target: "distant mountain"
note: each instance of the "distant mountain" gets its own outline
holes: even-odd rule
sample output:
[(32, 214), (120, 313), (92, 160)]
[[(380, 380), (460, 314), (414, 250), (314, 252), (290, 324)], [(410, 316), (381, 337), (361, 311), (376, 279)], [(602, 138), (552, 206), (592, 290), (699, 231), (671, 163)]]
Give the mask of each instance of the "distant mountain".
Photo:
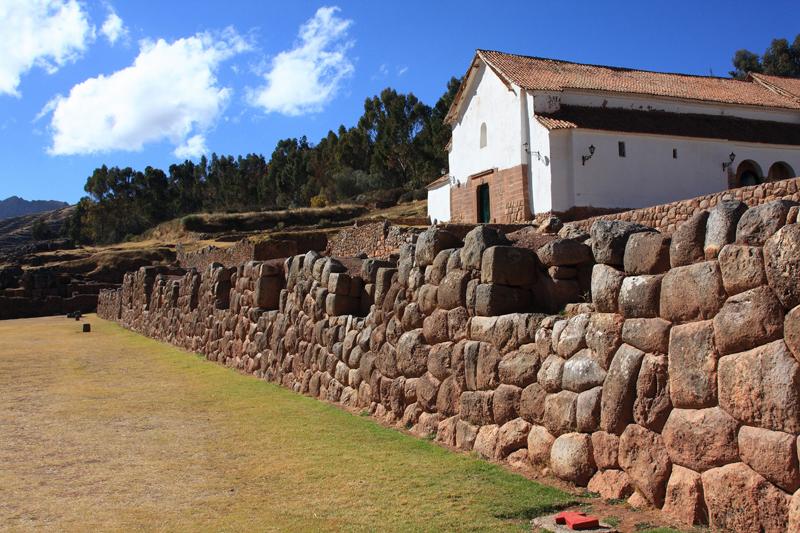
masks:
[(28, 201), (16, 196), (12, 196), (4, 200), (0, 201), (0, 220), (20, 216), (46, 212), (64, 208), (68, 206), (68, 203), (59, 201), (50, 201), (38, 200)]

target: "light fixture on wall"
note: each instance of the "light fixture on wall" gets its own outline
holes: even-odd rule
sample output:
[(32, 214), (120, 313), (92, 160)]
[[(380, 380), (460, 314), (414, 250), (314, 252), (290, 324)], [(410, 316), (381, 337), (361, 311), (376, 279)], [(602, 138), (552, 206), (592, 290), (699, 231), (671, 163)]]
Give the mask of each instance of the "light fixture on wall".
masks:
[(533, 156), (535, 156), (538, 161), (543, 162), (546, 167), (549, 163), (549, 159), (546, 155), (542, 155), (541, 151), (530, 151), (528, 141), (522, 144), (525, 152)]
[(582, 158), (582, 165), (585, 165), (586, 161), (587, 161), (592, 158), (595, 152), (595, 147), (594, 145), (590, 145), (588, 149), (589, 151), (589, 155), (583, 155)]
[(729, 156), (729, 161), (727, 162), (723, 162), (722, 165), (722, 170), (724, 171), (731, 167), (736, 157), (735, 153), (731, 152)]

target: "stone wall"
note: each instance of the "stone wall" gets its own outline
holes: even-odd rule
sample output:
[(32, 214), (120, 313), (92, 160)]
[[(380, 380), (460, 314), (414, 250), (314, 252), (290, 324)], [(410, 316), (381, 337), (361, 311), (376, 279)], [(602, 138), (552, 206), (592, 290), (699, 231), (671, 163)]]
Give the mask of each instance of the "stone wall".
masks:
[(202, 271), (212, 264), (217, 263), (231, 267), (253, 260), (262, 261), (290, 256), (312, 250), (324, 250), (327, 245), (327, 236), (323, 233), (306, 232), (260, 240), (245, 238), (226, 248), (214, 246), (208, 246), (199, 250), (187, 251), (183, 245), (177, 244), (177, 262), (184, 268), (194, 268)]
[(414, 241), (421, 230), (414, 228), (405, 228), (390, 224), (388, 221), (357, 223), (351, 227), (343, 229), (335, 236), (328, 240), (327, 255), (349, 257), (364, 254), (369, 257), (387, 259), (392, 255), (398, 253), (401, 246)]
[[(720, 202), (710, 211), (698, 212), (670, 236), (626, 221), (596, 221), (587, 235), (551, 240), (535, 251), (510, 246), (498, 230), (480, 225), (463, 238), (437, 227), (423, 232), (415, 244), (402, 245), (397, 263), (369, 259), (360, 264), (360, 274), (340, 272), (339, 261), (312, 253), (290, 257), (279, 271), (254, 261), (233, 269), (218, 265), (174, 277), (150, 268), (126, 275), (122, 289), (101, 293), (100, 314), (136, 331), (202, 353), (211, 360), (318, 398), (337, 402), (462, 450), (473, 450), (484, 458), (540, 468), (608, 498), (627, 498), (635, 506), (653, 506), (685, 524), (708, 523), (714, 531), (772, 532), (800, 531), (800, 473), (797, 436), (800, 431), (800, 236), (796, 205), (778, 200), (750, 209), (740, 202)], [(358, 317), (345, 304), (359, 285), (361, 279), (360, 307), (369, 311)], [(582, 283), (591, 287), (591, 303), (577, 303)], [(566, 308), (562, 315), (543, 315), (536, 310)]]
[(42, 269), (24, 271), (17, 267), (0, 269), (0, 320), (64, 314), (79, 311), (83, 313), (93, 312), (97, 308), (98, 295), (101, 290), (116, 287), (115, 284), (98, 282), (77, 278), (73, 275)]
[[(784, 180), (769, 182), (759, 185), (737, 188), (707, 195), (646, 208), (631, 210), (613, 214), (605, 214), (569, 223), (571, 225), (588, 230), (596, 220), (619, 220), (643, 224), (667, 233), (672, 233), (679, 224), (697, 213), (712, 208), (720, 202), (727, 200), (739, 200), (751, 207), (779, 199), (784, 199), (794, 201), (800, 201), (800, 178), (793, 178)], [(582, 208), (573, 208), (575, 212), (567, 214), (564, 220), (574, 220)]]

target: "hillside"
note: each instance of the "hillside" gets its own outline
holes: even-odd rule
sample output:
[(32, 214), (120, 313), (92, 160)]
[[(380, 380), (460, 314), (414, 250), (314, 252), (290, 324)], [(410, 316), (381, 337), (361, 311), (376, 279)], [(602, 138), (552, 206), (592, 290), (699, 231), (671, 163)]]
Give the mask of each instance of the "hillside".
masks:
[(66, 208), (69, 204), (65, 202), (50, 200), (37, 200), (29, 201), (16, 196), (12, 196), (8, 198), (0, 201), (0, 220), (15, 217), (46, 212)]

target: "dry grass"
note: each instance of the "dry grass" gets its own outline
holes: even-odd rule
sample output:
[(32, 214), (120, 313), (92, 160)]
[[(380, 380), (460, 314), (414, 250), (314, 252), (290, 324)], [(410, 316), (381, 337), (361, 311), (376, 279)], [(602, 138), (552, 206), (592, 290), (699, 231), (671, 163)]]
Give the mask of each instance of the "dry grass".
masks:
[(80, 334), (80, 323), (60, 317), (0, 322), (0, 527), (15, 530), (163, 530), (167, 531), (222, 530), (516, 530), (529, 528), (527, 519), (568, 501), (572, 497), (471, 457), (454, 453), (274, 385), (243, 376), (179, 350), (135, 334), (91, 316), (92, 334)]

